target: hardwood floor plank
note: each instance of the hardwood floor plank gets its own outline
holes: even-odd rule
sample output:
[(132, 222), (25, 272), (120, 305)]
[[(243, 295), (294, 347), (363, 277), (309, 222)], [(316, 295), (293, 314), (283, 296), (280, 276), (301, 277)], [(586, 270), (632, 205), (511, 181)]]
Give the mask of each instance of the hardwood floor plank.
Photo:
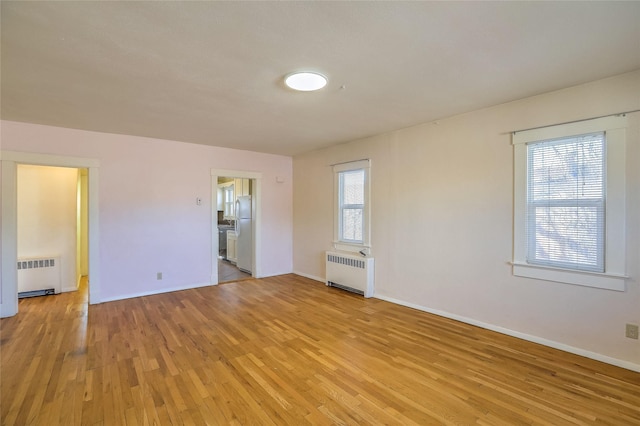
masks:
[(2, 425), (248, 425), (326, 425), (332, 424), (463, 425), (623, 425), (640, 424), (640, 374), (437, 316), (374, 299), (365, 299), (292, 274), (87, 306), (86, 285), (77, 292), (19, 301), (20, 314), (0, 321), (0, 417)]

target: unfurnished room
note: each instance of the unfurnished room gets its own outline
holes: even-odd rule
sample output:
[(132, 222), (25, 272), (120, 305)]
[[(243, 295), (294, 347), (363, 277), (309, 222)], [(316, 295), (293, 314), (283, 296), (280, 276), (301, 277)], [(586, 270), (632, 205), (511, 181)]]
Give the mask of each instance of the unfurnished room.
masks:
[(0, 1), (0, 425), (640, 425), (640, 1), (504, 2), (482, 1), (259, 1)]

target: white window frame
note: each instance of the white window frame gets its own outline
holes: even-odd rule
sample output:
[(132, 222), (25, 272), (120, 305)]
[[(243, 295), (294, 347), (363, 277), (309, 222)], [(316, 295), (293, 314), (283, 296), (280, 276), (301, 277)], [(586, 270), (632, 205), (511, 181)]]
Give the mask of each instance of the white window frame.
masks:
[[(333, 166), (334, 178), (334, 200), (335, 204), (334, 213), (334, 233), (333, 244), (335, 249), (353, 252), (358, 252), (365, 249), (367, 254), (369, 254), (370, 244), (370, 230), (371, 226), (370, 203), (370, 173), (371, 163), (369, 159), (338, 164)], [(341, 206), (341, 199), (342, 191), (340, 185), (340, 175), (344, 172), (355, 171), (358, 170), (364, 170), (364, 194), (363, 217), (363, 238), (362, 242), (353, 241), (342, 238), (342, 208), (347, 206)]]
[[(627, 119), (622, 115), (601, 118), (517, 132), (513, 135), (514, 155), (514, 240), (513, 274), (517, 276), (611, 290), (624, 291), (626, 287), (625, 262), (626, 258), (625, 219), (625, 201), (626, 193), (625, 174), (625, 154)], [(605, 162), (606, 175), (605, 179), (606, 191), (605, 217), (604, 272), (595, 272), (533, 264), (527, 262), (527, 237), (526, 233), (527, 221), (527, 143), (599, 132), (605, 131)]]
[(217, 185), (222, 189), (223, 203), (223, 220), (235, 220), (235, 189), (234, 182), (227, 182)]
[[(604, 272), (604, 236), (606, 196), (606, 132), (599, 132), (586, 135), (578, 135), (562, 138), (542, 141), (527, 144), (527, 158), (528, 162), (527, 179), (531, 179), (534, 168), (535, 159), (531, 151), (541, 149), (545, 154), (550, 153), (549, 148), (553, 150), (568, 146), (579, 146), (587, 141), (596, 138), (602, 146), (600, 169), (602, 179), (598, 181), (596, 189), (595, 182), (589, 182), (589, 197), (580, 198), (578, 194), (574, 194), (576, 198), (566, 198), (570, 194), (565, 194), (565, 198), (544, 197), (538, 200), (534, 199), (534, 193), (538, 193), (549, 185), (549, 181), (537, 184), (528, 183), (528, 220), (527, 224), (528, 232), (528, 262), (539, 265), (587, 271)], [(539, 241), (536, 237), (539, 218), (537, 214), (539, 209), (568, 207), (572, 208), (578, 205), (594, 211), (596, 215), (596, 253), (595, 264), (574, 262), (566, 259), (563, 261), (543, 256), (539, 258), (538, 245)], [(597, 196), (598, 190), (600, 190), (600, 196)]]

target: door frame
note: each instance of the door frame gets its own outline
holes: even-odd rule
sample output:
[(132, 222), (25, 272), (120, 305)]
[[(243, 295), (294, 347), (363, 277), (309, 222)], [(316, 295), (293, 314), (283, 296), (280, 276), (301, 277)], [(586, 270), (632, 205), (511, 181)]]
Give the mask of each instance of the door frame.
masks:
[(253, 239), (252, 244), (252, 277), (261, 279), (262, 275), (261, 246), (261, 207), (262, 199), (261, 195), (262, 187), (262, 173), (258, 172), (238, 170), (216, 169), (211, 169), (211, 209), (212, 231), (212, 249), (211, 256), (212, 262), (211, 283), (216, 286), (219, 282), (218, 273), (218, 264), (217, 259), (218, 247), (217, 210), (217, 193), (218, 177), (244, 178), (253, 180), (252, 194), (252, 198), (255, 204), (255, 216), (252, 222)]
[(0, 158), (2, 169), (2, 180), (1, 207), (2, 213), (1, 236), (2, 249), (0, 279), (0, 317), (9, 317), (18, 313), (17, 262), (17, 164), (60, 167), (83, 168), (88, 170), (88, 247), (89, 253), (88, 257), (89, 279), (89, 304), (101, 303), (100, 294), (99, 237), (98, 206), (99, 159), (86, 158), (11, 151), (0, 151)]

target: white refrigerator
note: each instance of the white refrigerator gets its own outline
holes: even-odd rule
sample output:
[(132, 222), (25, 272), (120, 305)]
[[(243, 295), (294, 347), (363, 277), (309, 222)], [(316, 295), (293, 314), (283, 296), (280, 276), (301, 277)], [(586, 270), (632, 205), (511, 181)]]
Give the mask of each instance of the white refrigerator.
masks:
[(237, 262), (236, 266), (244, 272), (251, 273), (252, 265), (252, 196), (239, 196), (236, 201), (236, 219), (235, 223), (237, 239), (236, 246)]

